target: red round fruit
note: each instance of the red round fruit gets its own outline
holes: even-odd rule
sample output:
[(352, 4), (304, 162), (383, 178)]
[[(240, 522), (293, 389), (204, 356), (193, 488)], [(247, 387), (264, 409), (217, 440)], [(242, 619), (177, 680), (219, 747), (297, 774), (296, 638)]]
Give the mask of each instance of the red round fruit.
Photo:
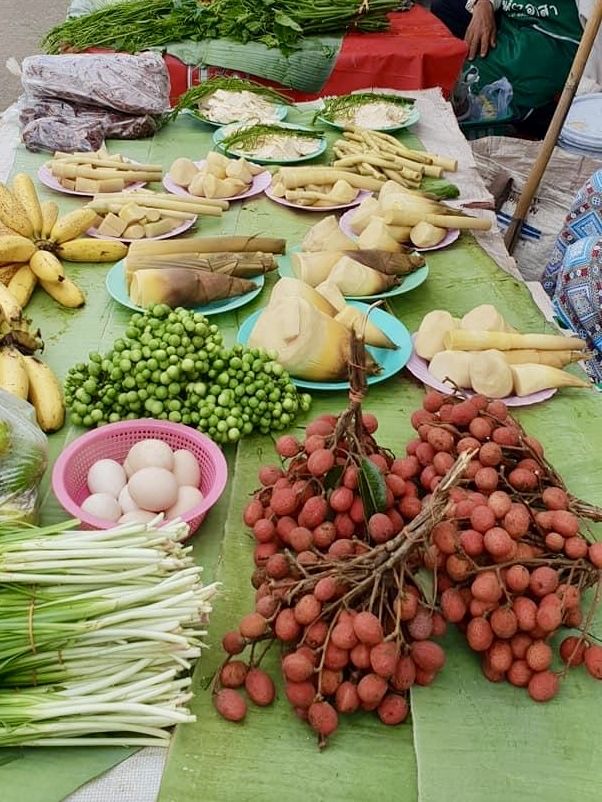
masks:
[(362, 677), (358, 684), (357, 689), (358, 695), (362, 703), (368, 705), (372, 706), (371, 709), (375, 709), (384, 697), (387, 690), (387, 681), (382, 677), (373, 673), (368, 673)]
[(557, 553), (561, 552), (564, 548), (566, 542), (564, 538), (559, 533), (555, 532), (548, 532), (545, 537), (545, 542), (547, 549), (553, 552)]
[(422, 405), (425, 410), (431, 413), (437, 412), (446, 401), (446, 396), (437, 390), (428, 390), (423, 399)]
[(527, 634), (523, 632), (519, 632), (513, 636), (510, 642), (511, 647), (514, 658), (518, 660), (524, 660), (528, 649), (534, 640)]
[(335, 457), (333, 451), (329, 449), (324, 448), (313, 451), (309, 457), (307, 463), (307, 470), (314, 476), (319, 477), (323, 476), (334, 467), (335, 461)]
[(342, 682), (343, 680), (343, 672), (338, 670), (332, 670), (324, 667), (320, 674), (320, 691), (323, 696), (330, 696), (336, 693), (336, 691)]
[(248, 614), (241, 619), (239, 626), (240, 634), (245, 638), (251, 640), (259, 638), (267, 631), (268, 625), (267, 621), (263, 616), (256, 612)]
[(314, 700), (316, 695), (316, 689), (312, 682), (306, 681), (298, 683), (289, 681), (285, 683), (285, 693), (290, 704), (296, 707), (306, 709), (310, 707)]
[(328, 631), (328, 625), (323, 620), (318, 620), (306, 628), (305, 639), (305, 644), (312, 648), (317, 648), (325, 642)]
[(262, 707), (269, 705), (274, 701), (275, 695), (275, 689), (274, 684), (270, 676), (263, 670), (256, 668), (251, 668), (248, 672), (245, 679), (245, 689), (250, 699), (257, 705)]
[(491, 645), (493, 641), (493, 632), (487, 620), (482, 617), (477, 617), (472, 619), (468, 624), (466, 635), (469, 646), (475, 651), (480, 652), (486, 651)]
[(444, 618), (451, 623), (458, 623), (464, 618), (467, 609), (466, 604), (461, 594), (456, 588), (451, 587), (443, 591), (441, 598), (441, 607)]
[(492, 571), (485, 571), (478, 574), (472, 583), (471, 587), (471, 591), (475, 599), (488, 603), (495, 603), (502, 597), (502, 589), (497, 575)]
[(319, 617), (322, 609), (322, 604), (313, 594), (309, 593), (300, 598), (294, 608), (294, 616), (296, 620), (300, 625), (305, 626), (309, 625)]
[[(344, 513), (340, 513), (335, 516), (334, 522), (335, 532), (335, 537), (339, 539), (347, 539), (352, 538), (355, 532), (355, 524), (348, 514)], [(329, 522), (326, 522), (322, 525), (325, 525)]]
[(378, 427), (378, 420), (374, 414), (364, 412), (362, 415), (362, 424), (369, 434), (372, 434), (377, 431)]
[(398, 661), (398, 649), (395, 643), (389, 642), (382, 642), (372, 647), (370, 654), (370, 664), (374, 673), (387, 679), (393, 675)]
[(352, 663), (356, 668), (364, 670), (371, 668), (370, 659), (370, 648), (367, 644), (359, 643), (350, 650), (350, 659)]
[(338, 712), (344, 714), (356, 712), (360, 705), (360, 701), (357, 690), (357, 686), (353, 683), (349, 681), (344, 681), (337, 689), (335, 697), (335, 706)]
[(513, 600), (512, 607), (517, 619), (519, 629), (523, 631), (530, 632), (536, 627), (537, 606), (534, 601), (523, 596), (518, 596)]
[(594, 678), (600, 680), (602, 679), (602, 646), (596, 644), (592, 644), (585, 650), (584, 657), (585, 666), (589, 674)]
[(292, 529), (289, 533), (287, 538), (287, 542), (295, 552), (301, 552), (309, 550), (313, 544), (313, 534), (309, 529), (303, 526), (299, 526)]
[(589, 545), (589, 558), (593, 565), (597, 568), (602, 568), (602, 542), (597, 542)]
[(473, 509), (470, 515), (470, 519), (471, 527), (477, 531), (483, 534), (495, 526), (496, 520), (493, 512), (487, 505), (479, 505)]
[(399, 510), (405, 521), (411, 521), (418, 515), (419, 515), (422, 509), (422, 503), (420, 499), (406, 494), (401, 500), (399, 506)]
[(287, 458), (291, 458), (297, 455), (302, 449), (302, 447), (298, 440), (292, 435), (283, 435), (276, 441), (275, 446), (277, 453), (282, 457)]
[(247, 705), (245, 701), (239, 693), (232, 689), (227, 688), (219, 691), (214, 697), (213, 702), (218, 713), (225, 719), (229, 721), (236, 722), (242, 721), (245, 717), (247, 712)]
[(483, 541), (485, 549), (493, 556), (495, 560), (501, 560), (509, 558), (515, 548), (514, 542), (505, 529), (495, 526), (485, 532)]
[(239, 631), (232, 631), (226, 632), (222, 639), (222, 647), (227, 654), (234, 655), (240, 654), (244, 649), (246, 645), (245, 640)]
[(507, 672), (510, 668), (513, 662), (513, 657), (511, 648), (508, 642), (503, 640), (495, 640), (486, 653), (486, 660), (493, 671), (503, 673)]
[(459, 544), (466, 554), (470, 557), (477, 557), (481, 555), (484, 549), (483, 536), (481, 533), (473, 529), (468, 529), (461, 532), (459, 538)]
[(315, 702), (309, 707), (308, 714), (308, 720), (312, 729), (322, 737), (327, 737), (335, 731), (338, 725), (338, 717), (335, 708), (327, 702)]
[(330, 642), (342, 650), (350, 650), (358, 644), (358, 639), (355, 633), (352, 621), (339, 621), (332, 630)]
[(393, 675), (390, 681), (391, 685), (395, 690), (400, 691), (408, 690), (414, 683), (416, 678), (416, 666), (410, 655), (404, 655), (399, 658)]
[(533, 671), (538, 672), (547, 670), (550, 666), (552, 662), (553, 654), (551, 647), (543, 640), (536, 640), (528, 647), (526, 654), (526, 661), (528, 665)]
[(323, 496), (314, 496), (306, 501), (299, 514), (298, 521), (300, 526), (304, 526), (311, 530), (315, 528), (325, 521), (328, 513), (328, 506), (326, 500)]
[(413, 619), (408, 622), (408, 631), (411, 637), (415, 640), (426, 640), (431, 636), (433, 628), (432, 615), (430, 612), (425, 609), (419, 609)]
[(267, 486), (273, 486), (279, 479), (284, 477), (284, 472), (279, 466), (271, 465), (261, 466), (258, 477), (262, 485)]
[(368, 522), (368, 533), (371, 539), (376, 543), (383, 543), (388, 541), (395, 535), (395, 531), (393, 525), (388, 517), (383, 513), (375, 513), (370, 518)]
[(555, 591), (559, 584), (559, 579), (558, 574), (553, 568), (546, 566), (541, 566), (534, 569), (530, 578), (530, 588), (532, 593), (539, 598)]
[(274, 631), (278, 639), (284, 642), (292, 642), (298, 639), (301, 633), (301, 628), (295, 617), (293, 610), (288, 608), (280, 611), (275, 620), (274, 625)]
[(382, 626), (378, 618), (374, 614), (364, 611), (359, 613), (354, 619), (353, 625), (355, 633), (359, 641), (368, 645), (375, 645), (383, 640), (383, 631)]
[(520, 503), (513, 503), (510, 510), (503, 518), (503, 526), (513, 539), (518, 539), (528, 532), (531, 522), (531, 518), (528, 510), (526, 506)]
[(519, 659), (514, 661), (508, 670), (506, 675), (509, 682), (516, 687), (527, 687), (533, 673), (526, 661), (527, 660)]
[(252, 528), (256, 522), (263, 517), (264, 513), (263, 506), (259, 500), (255, 499), (249, 502), (245, 508), (243, 515), (244, 524)]
[(566, 538), (578, 536), (579, 528), (579, 522), (576, 516), (571, 512), (564, 510), (558, 510), (553, 512), (551, 519), (552, 521), (552, 529), (558, 532)]
[(558, 487), (546, 487), (542, 494), (542, 501), (548, 510), (567, 510), (569, 505), (569, 500), (565, 491)]
[(346, 487), (342, 486), (333, 490), (329, 498), (329, 503), (332, 510), (338, 513), (346, 512), (350, 509), (354, 499), (354, 495), (353, 491)]
[(501, 462), (504, 458), (501, 447), (496, 443), (484, 443), (479, 450), (479, 462), (483, 465), (493, 468)]
[(273, 492), (271, 497), (270, 504), (275, 514), (279, 516), (287, 516), (293, 514), (297, 508), (298, 502), (296, 493), (291, 488), (282, 488)]
[(282, 662), (282, 670), (287, 680), (297, 683), (303, 682), (310, 679), (313, 675), (314, 671), (314, 667), (310, 660), (302, 654), (292, 653), (285, 656)]
[(431, 672), (437, 672), (441, 670), (445, 664), (446, 659), (445, 652), (439, 644), (428, 640), (414, 642), (411, 646), (411, 656), (416, 666), (424, 671)]
[(334, 598), (338, 592), (338, 586), (336, 580), (332, 577), (326, 577), (320, 580), (319, 580), (315, 587), (313, 592), (315, 597), (321, 602), (327, 602)]
[(541, 702), (545, 702), (550, 700), (557, 694), (559, 687), (559, 679), (558, 675), (549, 671), (541, 671), (533, 674), (528, 684), (528, 693), (534, 701)]
[(409, 711), (409, 707), (405, 698), (396, 694), (387, 694), (383, 699), (377, 708), (377, 712), (380, 719), (385, 725), (394, 726), (400, 724), (407, 718)]
[(515, 614), (511, 609), (502, 607), (493, 611), (489, 619), (490, 625), (494, 633), (498, 638), (509, 639), (513, 637), (517, 631), (518, 627), (517, 619)]
[(578, 666), (583, 663), (587, 646), (586, 642), (582, 639), (574, 636), (569, 636), (563, 640), (560, 645), (559, 652), (562, 661), (568, 665), (574, 666)]
[(589, 546), (586, 540), (582, 536), (568, 537), (564, 542), (564, 554), (571, 559), (584, 559), (588, 554)]
[(465, 400), (453, 406), (450, 416), (452, 424), (456, 426), (468, 426), (473, 419), (477, 416), (479, 411), (475, 405), (469, 400)]

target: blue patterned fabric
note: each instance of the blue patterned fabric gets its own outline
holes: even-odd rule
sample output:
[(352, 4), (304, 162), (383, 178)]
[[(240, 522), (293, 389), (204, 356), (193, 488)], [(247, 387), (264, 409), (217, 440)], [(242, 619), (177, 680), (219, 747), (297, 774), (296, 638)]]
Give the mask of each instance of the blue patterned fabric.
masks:
[(566, 219), (542, 278), (542, 283), (552, 301), (559, 318), (580, 337), (586, 341), (593, 356), (586, 364), (589, 375), (597, 383), (602, 383), (602, 170), (598, 170), (586, 183), (578, 193)]
[(565, 252), (570, 245), (586, 237), (602, 237), (602, 170), (598, 170), (579, 191), (565, 220), (563, 228), (556, 241), (552, 254), (543, 274), (542, 283), (549, 296), (553, 297), (555, 292), (559, 273), (562, 268)]

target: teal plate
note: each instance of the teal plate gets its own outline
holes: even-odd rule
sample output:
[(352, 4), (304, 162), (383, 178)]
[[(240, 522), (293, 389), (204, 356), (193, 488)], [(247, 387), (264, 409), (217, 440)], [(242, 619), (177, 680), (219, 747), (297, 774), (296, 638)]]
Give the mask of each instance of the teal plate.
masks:
[[(368, 351), (382, 369), (381, 373), (367, 378), (368, 385), (376, 384), (386, 380), (402, 370), (409, 360), (412, 353), (412, 340), (410, 334), (402, 322), (389, 313), (377, 308), (371, 310), (370, 317), (371, 321), (377, 326), (399, 347), (395, 350), (371, 347), (367, 347)], [(339, 391), (349, 389), (349, 381), (325, 382), (318, 382), (302, 380), (291, 376), (291, 380), (298, 388), (321, 391)], [(254, 326), (263, 310), (258, 310), (244, 321), (238, 332), (237, 342), (246, 346)], [(353, 301), (351, 305), (365, 313), (369, 311), (369, 305)]]
[[(240, 307), (248, 303), (258, 296), (264, 286), (265, 280), (264, 275), (249, 279), (256, 285), (256, 289), (242, 295), (231, 298), (215, 301), (207, 305), (193, 307), (193, 310), (207, 316), (217, 315)], [(106, 288), (110, 296), (121, 305), (138, 312), (146, 311), (132, 302), (128, 294), (125, 276), (124, 263), (122, 259), (115, 264), (106, 277)]]
[[(420, 118), (420, 112), (414, 107), (411, 108), (408, 118), (404, 122), (388, 127), (374, 128), (370, 127), (368, 130), (372, 130), (386, 133), (390, 133), (407, 128), (417, 123)], [(329, 126), (338, 130), (345, 130), (348, 126), (331, 121), (319, 114), (316, 119)]]
[[(201, 114), (201, 113), (191, 109), (185, 109), (184, 113), (190, 116), (199, 122), (216, 128), (219, 128), (232, 123), (228, 123), (213, 121)], [(285, 119), (288, 113), (289, 107), (282, 105), (275, 105), (275, 109), (276, 121), (281, 121)]]
[[(372, 301), (391, 298), (411, 291), (415, 289), (425, 282), (429, 274), (429, 269), (428, 264), (405, 277), (400, 284), (385, 292), (369, 296), (358, 296), (348, 295), (344, 296), (349, 300), (366, 301)], [(277, 257), (278, 265), (278, 272), (281, 277), (291, 277), (296, 278), (292, 268), (290, 253), (286, 253), (288, 254)], [(302, 250), (298, 245), (289, 250), (293, 252)]]
[[(236, 156), (246, 158), (256, 163), (264, 165), (271, 164), (281, 164), (296, 163), (315, 159), (325, 151), (327, 147), (327, 143), (321, 132), (318, 132), (322, 138), (319, 142), (316, 150), (304, 156), (299, 156), (292, 159), (275, 159), (259, 158), (245, 151), (233, 150), (226, 151), (222, 144), (224, 138), (234, 130), (237, 124), (232, 124), (232, 126), (226, 126), (218, 129), (213, 136), (213, 141), (219, 151), (224, 152)], [(281, 127), (293, 130), (316, 132), (313, 128), (285, 123), (280, 123)]]

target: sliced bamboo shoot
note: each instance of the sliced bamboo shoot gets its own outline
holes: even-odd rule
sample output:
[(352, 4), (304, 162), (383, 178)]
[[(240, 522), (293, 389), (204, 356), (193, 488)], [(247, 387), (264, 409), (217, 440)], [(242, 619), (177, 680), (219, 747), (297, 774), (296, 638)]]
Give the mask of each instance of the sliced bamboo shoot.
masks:
[(586, 348), (586, 342), (576, 337), (567, 337), (559, 335), (535, 334), (524, 334), (457, 329), (447, 333), (444, 339), (446, 348), (454, 350), (482, 350), (495, 349), (503, 351), (508, 350), (534, 349), (541, 350), (582, 350)]
[(378, 216), (381, 211), (380, 203), (373, 196), (369, 196), (362, 201), (353, 214), (351, 218), (351, 228), (355, 235), (361, 234), (371, 221), (373, 217)]
[(363, 313), (358, 309), (347, 304), (345, 308), (336, 315), (335, 319), (344, 325), (350, 331), (355, 331), (356, 335), (363, 338), (367, 344), (376, 347), (388, 349), (397, 349), (398, 346), (377, 326), (369, 319), (369, 316)]
[(410, 231), (410, 241), (417, 247), (427, 248), (434, 247), (440, 243), (447, 236), (447, 229), (436, 227), (424, 221), (423, 221), (414, 226)]
[(435, 378), (441, 382), (449, 381), (458, 387), (467, 389), (471, 387), (470, 372), (470, 363), (471, 355), (469, 352), (444, 350), (436, 353), (430, 362), (429, 367), (429, 371)]
[(489, 304), (484, 304), (474, 308), (461, 318), (460, 328), (466, 330), (492, 331), (515, 332), (493, 305)]
[(184, 158), (177, 158), (172, 164), (169, 169), (169, 176), (176, 185), (181, 187), (186, 188), (190, 185), (195, 177), (199, 173), (199, 168), (190, 159)]
[(471, 354), (469, 364), (471, 386), (475, 392), (484, 395), (489, 398), (503, 398), (512, 394), (514, 383), (512, 370), (504, 358), (502, 353), (497, 350), (487, 350)]
[(376, 249), (393, 253), (399, 252), (401, 248), (397, 240), (391, 236), (387, 226), (381, 218), (374, 217), (358, 238), (357, 245), (359, 249)]
[(417, 332), (414, 342), (414, 349), (419, 356), (428, 361), (432, 360), (436, 353), (447, 349), (453, 351), (453, 346), (447, 345), (445, 339), (447, 334), (457, 326), (457, 322), (450, 313), (444, 310), (433, 310), (425, 315)]
[(512, 365), (510, 368), (513, 378), (514, 391), (517, 396), (522, 397), (547, 389), (569, 387), (591, 389), (592, 384), (555, 367), (544, 365), (526, 363), (528, 364)]

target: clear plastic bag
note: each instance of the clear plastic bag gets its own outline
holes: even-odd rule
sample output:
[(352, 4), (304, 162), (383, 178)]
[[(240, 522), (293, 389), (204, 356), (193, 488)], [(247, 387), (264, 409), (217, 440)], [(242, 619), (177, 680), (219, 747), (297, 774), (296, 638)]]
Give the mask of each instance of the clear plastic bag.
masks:
[(158, 53), (145, 52), (135, 55), (115, 53), (64, 55), (37, 55), (25, 58), (22, 63), (21, 78), (25, 93), (35, 98), (54, 98), (88, 106), (98, 106), (127, 114), (144, 115), (160, 115), (169, 110), (169, 96), (170, 86), (169, 75), (163, 59)]
[(478, 87), (480, 78), (478, 68), (473, 65), (468, 68), (454, 90), (455, 109), (459, 122), (477, 122), (481, 120), (487, 120), (491, 121), (508, 119), (511, 113), (511, 107), (513, 96), (513, 87), (505, 76), (500, 79), (479, 89)]
[(39, 496), (39, 484), (47, 467), (48, 451), (46, 436), (37, 425), (33, 407), (28, 403), (0, 389), (0, 523), (7, 520), (37, 523)]

